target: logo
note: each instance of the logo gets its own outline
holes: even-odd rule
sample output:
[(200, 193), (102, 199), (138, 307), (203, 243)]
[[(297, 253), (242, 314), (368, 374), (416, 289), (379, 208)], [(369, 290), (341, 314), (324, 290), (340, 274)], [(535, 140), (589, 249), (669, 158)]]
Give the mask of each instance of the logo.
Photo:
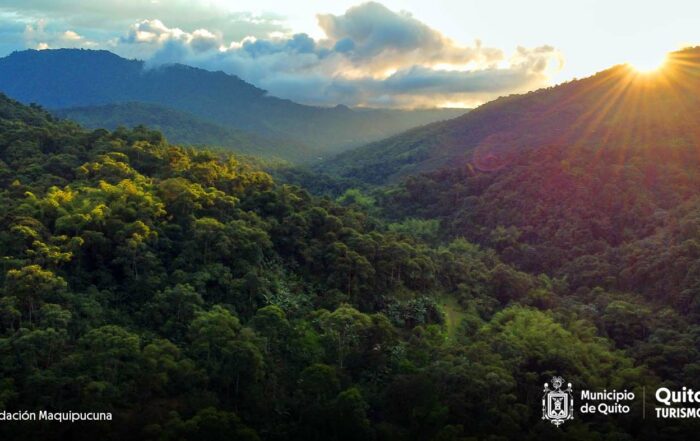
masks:
[(552, 378), (552, 390), (547, 382), (544, 385), (542, 402), (543, 420), (548, 420), (553, 424), (558, 427), (566, 421), (572, 419), (574, 407), (573, 392), (571, 383), (567, 383), (567, 388), (563, 390), (561, 389), (564, 383), (564, 378), (556, 376)]

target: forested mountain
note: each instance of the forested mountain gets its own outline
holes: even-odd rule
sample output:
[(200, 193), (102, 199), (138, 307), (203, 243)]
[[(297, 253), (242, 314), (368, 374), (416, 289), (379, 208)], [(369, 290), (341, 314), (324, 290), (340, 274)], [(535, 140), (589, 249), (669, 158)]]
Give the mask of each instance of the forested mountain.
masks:
[[(212, 72), (179, 64), (148, 68), (143, 61), (127, 60), (109, 52), (78, 49), (51, 50), (15, 52), (0, 60), (0, 91), (24, 103), (36, 103), (51, 109), (133, 102), (149, 103), (189, 113), (210, 123), (243, 130), (267, 138), (284, 140), (280, 145), (269, 145), (269, 153), (276, 156), (295, 159), (302, 155), (309, 160), (339, 152), (347, 148), (383, 138), (412, 127), (464, 114), (464, 109), (395, 110), (379, 109), (351, 109), (345, 106), (330, 108), (308, 106), (269, 96), (265, 91), (245, 82), (237, 77), (220, 72)], [(101, 108), (102, 112), (91, 116), (91, 122), (105, 126), (109, 123), (125, 124), (131, 119), (116, 108)], [(101, 122), (96, 119), (108, 109), (115, 109), (118, 113), (107, 115)]]
[[(389, 223), (368, 214), (360, 194), (334, 201), (312, 197), (301, 188), (277, 184), (266, 174), (246, 166), (229, 155), (169, 145), (160, 134), (144, 128), (90, 131), (0, 96), (0, 376), (0, 409), (114, 413), (114, 421), (64, 424), (5, 422), (0, 426), (2, 439), (294, 440), (458, 440), (496, 436), (502, 439), (560, 439), (563, 431), (540, 419), (541, 382), (556, 372), (584, 387), (652, 387), (660, 376), (678, 386), (696, 375), (699, 364), (697, 322), (671, 307), (624, 292), (524, 272), (500, 260), (507, 242), (496, 241), (496, 251), (459, 239), (440, 241), (432, 222), (406, 218)], [(562, 430), (581, 439), (693, 439), (693, 423), (677, 425), (670, 432), (649, 422), (593, 417), (573, 421)], [(686, 224), (683, 234), (696, 234), (693, 224)], [(410, 199), (405, 209), (421, 205)]]
[(397, 181), (408, 175), (453, 167), (466, 167), (468, 163), (475, 170), (489, 171), (508, 166), (523, 152), (546, 148), (564, 148), (575, 158), (580, 150), (597, 150), (597, 154), (629, 158), (668, 147), (663, 153), (678, 161), (677, 153), (681, 155), (698, 145), (700, 104), (700, 49), (695, 48), (671, 53), (662, 71), (646, 74), (637, 72), (630, 66), (620, 65), (587, 78), (521, 95), (504, 97), (483, 105), (461, 117), (408, 131), (402, 134), (346, 152), (319, 165), (317, 169), (332, 174), (378, 184)]
[(566, 278), (573, 287), (591, 289), (596, 287), (637, 293), (651, 300), (672, 305), (695, 318), (700, 311), (700, 255), (698, 251), (700, 208), (700, 117), (700, 51), (696, 49), (673, 53), (664, 69), (654, 74), (641, 75), (619, 67), (585, 80), (488, 105), (463, 118), (462, 123), (488, 116), (496, 106), (504, 116), (494, 122), (511, 128), (486, 138), (499, 140), (499, 144), (485, 141), (462, 154), (470, 158), (432, 173), (415, 176), (383, 194), (386, 214), (440, 219), (444, 237), (463, 237), (499, 251), (501, 258), (523, 270)]
[(95, 106), (63, 108), (52, 111), (54, 115), (75, 121), (88, 128), (104, 128), (113, 130), (119, 127), (136, 127), (142, 124), (159, 131), (170, 141), (177, 144), (193, 146), (215, 146), (233, 150), (238, 153), (273, 157), (282, 153), (286, 159), (300, 162), (323, 152), (283, 139), (272, 139), (241, 130), (209, 122), (188, 113), (153, 104), (130, 102), (131, 103), (110, 104)]

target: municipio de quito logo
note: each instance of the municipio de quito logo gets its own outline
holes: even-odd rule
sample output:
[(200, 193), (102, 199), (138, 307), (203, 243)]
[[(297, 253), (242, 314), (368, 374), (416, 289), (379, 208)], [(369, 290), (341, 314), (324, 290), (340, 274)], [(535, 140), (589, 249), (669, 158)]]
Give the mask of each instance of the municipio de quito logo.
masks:
[(567, 420), (573, 419), (574, 402), (573, 397), (573, 392), (571, 383), (567, 383), (567, 388), (563, 390), (561, 389), (564, 383), (564, 378), (557, 376), (552, 378), (552, 387), (551, 390), (548, 383), (544, 383), (543, 395), (542, 402), (543, 420), (548, 420), (553, 424), (558, 427)]

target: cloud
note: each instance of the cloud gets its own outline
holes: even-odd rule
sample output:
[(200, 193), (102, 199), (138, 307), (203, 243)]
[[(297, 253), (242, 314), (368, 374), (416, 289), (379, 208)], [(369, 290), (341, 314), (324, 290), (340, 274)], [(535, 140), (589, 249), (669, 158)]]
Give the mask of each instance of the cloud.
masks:
[(221, 35), (217, 35), (205, 29), (198, 29), (193, 32), (189, 43), (195, 52), (205, 52), (209, 50), (215, 49), (221, 46), (222, 40)]
[[(470, 44), (459, 44), (405, 12), (394, 12), (376, 1), (350, 7), (343, 15), (319, 14), (317, 20), (324, 37), (315, 39), (304, 33), (291, 34), (272, 18), (243, 13), (222, 12), (222, 17), (204, 19), (195, 6), (188, 22), (173, 20), (186, 26), (175, 25), (161, 17), (134, 20), (122, 29), (118, 37), (104, 40), (101, 45), (123, 56), (147, 60), (148, 66), (172, 63), (181, 63), (230, 73), (267, 90), (273, 95), (311, 104), (407, 107), (453, 104), (475, 105), (501, 95), (530, 90), (547, 84), (550, 75), (562, 68), (562, 56), (555, 48), (545, 45), (533, 48), (517, 47), (510, 55), (502, 48), (490, 47), (477, 40)], [(73, 47), (95, 43), (78, 33), (81, 29), (49, 32), (43, 21), (25, 29), (25, 40), (30, 47), (67, 45)], [(242, 21), (270, 31), (233, 39), (232, 23)], [(31, 5), (45, 4), (40, 0), (26, 0)], [(168, 3), (178, 11), (179, 0)], [(93, 6), (89, 15), (102, 6)], [(132, 0), (124, 0), (128, 10)], [(164, 15), (173, 18), (172, 10)]]
[(35, 23), (26, 25), (23, 34), (23, 38), (26, 46), (33, 48), (42, 50), (52, 48), (90, 48), (99, 47), (98, 43), (85, 38), (72, 30), (68, 30), (60, 32), (50, 31), (46, 29), (46, 24), (44, 20), (40, 20)]
[(232, 10), (232, 3), (219, 2), (208, 0), (2, 0), (0, 4), (0, 17), (5, 14), (24, 22), (32, 22), (43, 19), (52, 24), (66, 28), (81, 29), (87, 34), (102, 35), (107, 32), (122, 32), (129, 25), (147, 18), (157, 18), (171, 26), (190, 29), (217, 29), (225, 38), (239, 40), (248, 36), (264, 37), (273, 32), (287, 32), (283, 17), (270, 12), (257, 14)]
[[(202, 29), (189, 33), (177, 28), (169, 28), (159, 21), (144, 21), (133, 27), (121, 43), (125, 45), (140, 45), (148, 48), (150, 65), (169, 63), (184, 63), (234, 74), (279, 96), (311, 104), (332, 105), (339, 103), (350, 105), (409, 107), (439, 105), (447, 103), (474, 105), (504, 94), (526, 91), (547, 84), (550, 72), (561, 69), (562, 57), (551, 45), (532, 48), (519, 47), (508, 57), (503, 49), (488, 47), (478, 40), (470, 45), (460, 45), (405, 12), (395, 12), (378, 3), (370, 2), (353, 7), (341, 15), (317, 15), (318, 23), (326, 36), (316, 41), (306, 34), (282, 35), (262, 39), (251, 37), (227, 43), (222, 36)], [(128, 52), (129, 48), (120, 46), (119, 50)]]
[(406, 12), (395, 13), (378, 3), (371, 2), (350, 8), (344, 15), (321, 14), (317, 16), (319, 25), (336, 48), (356, 63), (369, 66), (375, 69), (380, 69), (399, 64), (415, 64), (428, 65), (436, 63), (464, 64), (474, 61), (488, 62), (500, 59), (503, 55), (501, 50), (484, 48), (478, 43), (472, 47), (459, 46), (436, 30), (419, 21)]
[[(475, 105), (492, 99), (500, 95), (528, 91), (546, 84), (548, 78), (543, 69), (549, 63), (548, 59), (557, 59), (557, 53), (546, 46), (530, 50), (519, 48), (518, 64), (507, 68), (492, 67), (470, 70), (452, 70), (436, 69), (420, 66), (412, 66), (395, 72), (384, 78), (377, 78), (370, 76), (348, 78), (343, 76), (305, 75), (298, 73), (287, 73), (271, 76), (264, 81), (264, 88), (282, 93), (290, 99), (321, 104), (342, 103), (378, 107), (428, 107), (450, 103), (454, 105), (464, 104)], [(519, 59), (526, 53), (526, 59)]]

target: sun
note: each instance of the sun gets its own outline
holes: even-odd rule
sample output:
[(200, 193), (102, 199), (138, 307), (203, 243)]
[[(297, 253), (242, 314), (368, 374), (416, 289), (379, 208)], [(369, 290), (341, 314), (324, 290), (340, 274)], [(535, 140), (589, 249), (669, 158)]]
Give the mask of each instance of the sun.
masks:
[(663, 68), (667, 60), (666, 53), (662, 56), (658, 56), (646, 55), (637, 59), (628, 61), (628, 65), (636, 72), (642, 74), (651, 74), (656, 72)]

